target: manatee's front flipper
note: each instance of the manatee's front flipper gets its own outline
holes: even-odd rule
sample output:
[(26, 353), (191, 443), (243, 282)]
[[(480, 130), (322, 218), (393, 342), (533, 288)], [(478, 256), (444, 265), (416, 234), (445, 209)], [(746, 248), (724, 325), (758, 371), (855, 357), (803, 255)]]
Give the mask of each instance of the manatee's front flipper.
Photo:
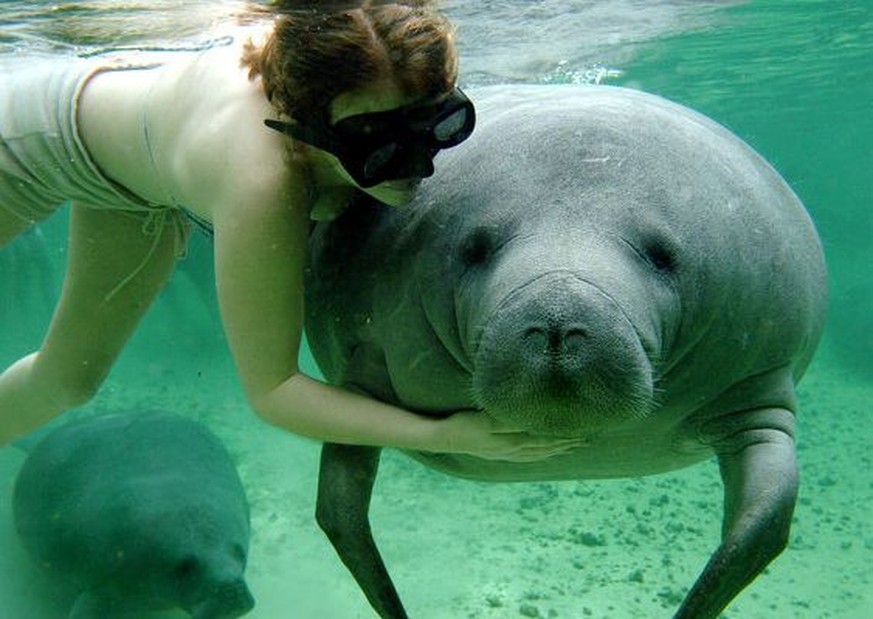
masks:
[(370, 499), (378, 468), (380, 449), (376, 448), (325, 443), (322, 450), (319, 477), (316, 516), (318, 524), (326, 534), (343, 562), (350, 571), (372, 606), (383, 619), (406, 619), (407, 615), (389, 575), (373, 538), (368, 517)]
[(718, 456), (725, 496), (722, 542), (711, 558), (676, 614), (674, 619), (712, 619), (784, 549), (787, 543), (798, 486), (798, 481), (793, 434), (795, 416), (785, 409), (764, 409), (740, 413), (734, 418), (719, 422), (718, 438), (714, 443)]

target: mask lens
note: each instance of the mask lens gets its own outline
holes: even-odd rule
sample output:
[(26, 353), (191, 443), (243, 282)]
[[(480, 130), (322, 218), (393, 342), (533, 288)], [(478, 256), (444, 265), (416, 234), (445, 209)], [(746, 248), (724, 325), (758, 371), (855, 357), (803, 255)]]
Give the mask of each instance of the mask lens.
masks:
[(383, 172), (393, 159), (398, 149), (397, 143), (391, 142), (376, 149), (367, 156), (364, 162), (363, 171), (365, 178), (370, 179), (377, 177)]
[(467, 107), (465, 106), (456, 110), (436, 124), (433, 128), (433, 136), (437, 144), (443, 147), (457, 144), (463, 141), (469, 136), (470, 132), (468, 120), (469, 115)]

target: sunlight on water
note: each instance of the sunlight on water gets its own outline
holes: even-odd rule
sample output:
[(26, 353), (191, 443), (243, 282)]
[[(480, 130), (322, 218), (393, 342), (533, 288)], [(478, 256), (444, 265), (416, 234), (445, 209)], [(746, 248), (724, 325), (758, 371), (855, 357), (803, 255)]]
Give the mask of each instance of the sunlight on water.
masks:
[(220, 0), (215, 2), (174, 0), (145, 0), (137, 2), (127, 2), (120, 0), (87, 0), (79, 2), (50, 2), (38, 0), (5, 0), (0, 11), (0, 53), (43, 51), (88, 51), (97, 48), (143, 44), (153, 46), (177, 44), (180, 40), (200, 38), (203, 33), (235, 19), (245, 8), (245, 1)]

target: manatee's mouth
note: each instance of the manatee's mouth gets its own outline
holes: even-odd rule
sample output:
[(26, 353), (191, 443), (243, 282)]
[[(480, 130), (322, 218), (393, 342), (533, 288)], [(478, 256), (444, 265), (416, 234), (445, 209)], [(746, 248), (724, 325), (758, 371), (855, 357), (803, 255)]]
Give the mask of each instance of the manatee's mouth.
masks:
[(477, 404), (495, 418), (534, 433), (564, 436), (584, 436), (603, 428), (646, 416), (654, 405), (654, 383), (652, 366), (639, 335), (626, 314), (613, 299), (598, 288), (563, 271), (540, 277), (512, 293), (493, 311), (482, 332), (474, 357), (473, 391)]
[(207, 597), (194, 605), (189, 609), (192, 619), (235, 619), (248, 613), (255, 605), (254, 599), (244, 580), (240, 578), (232, 581), (208, 587)]

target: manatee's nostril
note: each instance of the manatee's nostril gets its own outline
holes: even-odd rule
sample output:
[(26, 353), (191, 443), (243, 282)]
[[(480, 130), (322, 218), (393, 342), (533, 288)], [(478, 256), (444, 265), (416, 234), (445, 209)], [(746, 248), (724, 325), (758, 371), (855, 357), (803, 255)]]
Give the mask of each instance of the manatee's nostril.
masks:
[(549, 338), (544, 328), (538, 327), (529, 327), (524, 332), (523, 339), (530, 347), (534, 347), (537, 349), (542, 349), (543, 352), (547, 352), (547, 348), (549, 344)]
[(523, 334), (523, 340), (531, 348), (543, 354), (553, 354), (571, 352), (577, 350), (583, 346), (588, 334), (586, 330), (578, 327), (566, 328), (559, 326), (544, 327), (534, 326), (526, 328)]
[(581, 328), (569, 328), (566, 333), (566, 338), (577, 337), (583, 339), (587, 337), (587, 333), (585, 329)]
[(566, 332), (564, 338), (564, 346), (569, 349), (575, 349), (584, 345), (584, 343), (588, 336), (587, 331), (581, 328), (569, 328)]

